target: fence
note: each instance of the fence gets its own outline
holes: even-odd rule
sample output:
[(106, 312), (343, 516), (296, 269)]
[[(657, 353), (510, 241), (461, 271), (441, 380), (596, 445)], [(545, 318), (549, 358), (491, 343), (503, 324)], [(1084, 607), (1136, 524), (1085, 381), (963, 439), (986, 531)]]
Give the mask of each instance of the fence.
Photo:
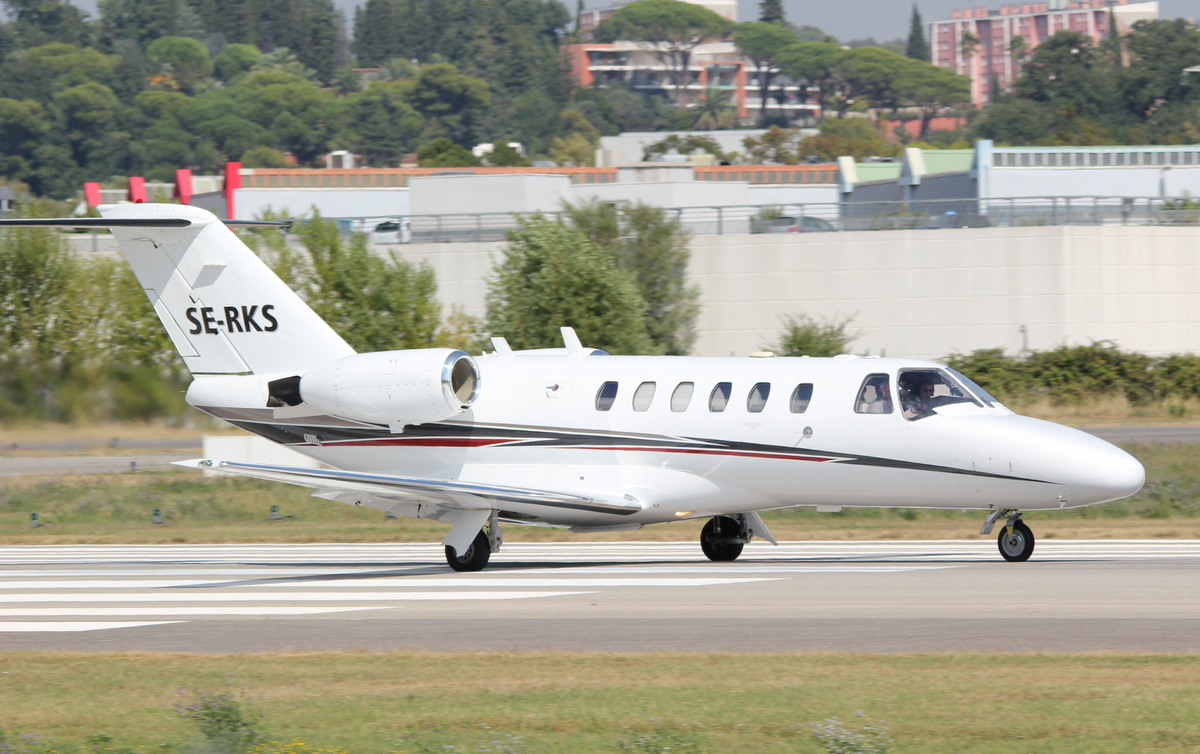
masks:
[[(667, 208), (668, 214), (694, 235), (732, 235), (749, 233), (888, 230), (965, 227), (1087, 225), (1200, 225), (1200, 200), (1188, 198), (1070, 197), (1024, 197), (1020, 198), (962, 199), (911, 201), (823, 203)], [(404, 230), (400, 233), (379, 231), (386, 218), (343, 218), (343, 227), (367, 231), (375, 243), (430, 243), (503, 241), (508, 231), (519, 227), (520, 219), (533, 213), (480, 213), (466, 214), (414, 215), (389, 221), (387, 228), (394, 230), (398, 223)], [(562, 219), (562, 212), (543, 212), (548, 218)]]

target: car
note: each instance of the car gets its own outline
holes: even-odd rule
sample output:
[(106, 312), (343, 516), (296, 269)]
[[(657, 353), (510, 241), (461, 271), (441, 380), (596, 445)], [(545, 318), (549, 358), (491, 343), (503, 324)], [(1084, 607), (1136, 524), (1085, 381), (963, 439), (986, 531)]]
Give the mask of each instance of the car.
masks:
[(769, 220), (764, 227), (764, 232), (771, 233), (798, 232), (832, 232), (837, 229), (825, 219), (811, 216), (778, 216)]
[(391, 220), (376, 224), (371, 234), (371, 244), (387, 244), (410, 243), (411, 239), (410, 224), (408, 220)]

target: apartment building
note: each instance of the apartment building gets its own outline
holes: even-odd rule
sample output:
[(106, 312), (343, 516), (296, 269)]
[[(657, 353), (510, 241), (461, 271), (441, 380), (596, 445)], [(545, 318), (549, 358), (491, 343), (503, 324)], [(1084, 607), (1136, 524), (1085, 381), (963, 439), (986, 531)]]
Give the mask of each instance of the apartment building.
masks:
[(1124, 34), (1136, 21), (1157, 19), (1158, 2), (1130, 3), (1126, 0), (1048, 0), (1040, 2), (1006, 5), (997, 9), (977, 8), (952, 11), (950, 20), (930, 22), (929, 41), (933, 63), (971, 78), (972, 103), (978, 107), (993, 102), (999, 93), (1009, 89), (1035, 48), (1060, 31), (1076, 31), (1098, 42), (1113, 34), (1112, 21), (1116, 24), (1116, 33)]
[[(614, 43), (581, 43), (568, 46), (567, 52), (573, 74), (583, 87), (625, 84), (646, 95), (661, 95), (671, 102), (676, 102), (671, 69), (645, 44), (632, 41), (618, 41)], [(685, 102), (695, 102), (710, 87), (727, 92), (739, 118), (755, 117), (760, 110), (761, 101), (758, 75), (754, 65), (743, 58), (732, 42), (712, 42), (698, 46), (693, 53), (685, 88)], [(815, 89), (811, 93), (806, 85), (799, 85), (778, 73), (772, 79), (766, 112), (773, 114), (785, 114), (794, 119), (803, 116), (820, 116)]]

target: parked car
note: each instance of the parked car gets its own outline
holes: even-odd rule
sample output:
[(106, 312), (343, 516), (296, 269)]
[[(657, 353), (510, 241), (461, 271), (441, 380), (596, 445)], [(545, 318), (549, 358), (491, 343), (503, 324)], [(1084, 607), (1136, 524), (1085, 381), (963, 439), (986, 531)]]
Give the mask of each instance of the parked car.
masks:
[(979, 213), (948, 211), (939, 215), (935, 215), (923, 227), (927, 229), (956, 228), (968, 228), (991, 227), (992, 223), (987, 216)]
[(408, 220), (391, 220), (376, 224), (370, 235), (370, 243), (375, 244), (402, 244), (411, 242), (410, 224)]
[(837, 229), (825, 219), (811, 216), (779, 216), (768, 220), (763, 232), (772, 233), (797, 232), (832, 232)]

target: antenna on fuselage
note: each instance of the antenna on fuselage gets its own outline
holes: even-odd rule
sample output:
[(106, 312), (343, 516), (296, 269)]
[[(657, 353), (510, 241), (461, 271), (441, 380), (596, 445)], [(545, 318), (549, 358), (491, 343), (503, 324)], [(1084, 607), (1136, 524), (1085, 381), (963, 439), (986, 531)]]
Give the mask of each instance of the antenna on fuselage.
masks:
[(580, 340), (572, 327), (561, 327), (560, 330), (568, 356), (582, 356), (586, 354)]

